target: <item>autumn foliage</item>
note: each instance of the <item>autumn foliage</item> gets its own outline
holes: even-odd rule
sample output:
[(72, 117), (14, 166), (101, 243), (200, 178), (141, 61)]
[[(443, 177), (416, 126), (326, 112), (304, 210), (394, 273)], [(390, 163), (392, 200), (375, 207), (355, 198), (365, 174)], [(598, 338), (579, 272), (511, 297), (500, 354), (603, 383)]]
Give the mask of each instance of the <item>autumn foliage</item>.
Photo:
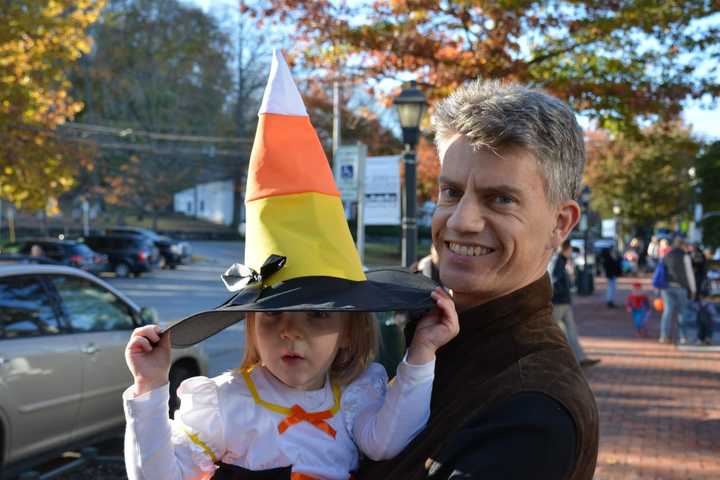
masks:
[(27, 0), (4, 2), (0, 27), (0, 139), (0, 195), (20, 206), (30, 208), (43, 208), (53, 198), (72, 186), (74, 176), (88, 153), (76, 144), (65, 144), (56, 137), (56, 128), (82, 109), (82, 103), (72, 98), (69, 93), (71, 85), (66, 75), (71, 64), (90, 51), (91, 45), (86, 29), (96, 21), (104, 5), (105, 0)]

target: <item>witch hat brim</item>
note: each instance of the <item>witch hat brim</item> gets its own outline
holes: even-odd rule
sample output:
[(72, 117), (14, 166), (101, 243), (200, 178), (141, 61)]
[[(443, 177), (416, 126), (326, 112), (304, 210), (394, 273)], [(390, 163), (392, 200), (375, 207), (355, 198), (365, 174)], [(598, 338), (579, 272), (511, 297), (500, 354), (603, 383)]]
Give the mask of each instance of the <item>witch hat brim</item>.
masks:
[(301, 277), (287, 280), (272, 286), (262, 288), (261, 283), (252, 284), (242, 289), (223, 304), (215, 309), (198, 313), (170, 325), (164, 330), (171, 332), (172, 348), (184, 348), (195, 344), (244, 319), (246, 312), (281, 311), (375, 312), (392, 311), (424, 311), (434, 307), (435, 303), (430, 294), (438, 285), (430, 279), (420, 274), (413, 273), (401, 268), (385, 268), (366, 272), (367, 280), (353, 281), (334, 277), (320, 276)]

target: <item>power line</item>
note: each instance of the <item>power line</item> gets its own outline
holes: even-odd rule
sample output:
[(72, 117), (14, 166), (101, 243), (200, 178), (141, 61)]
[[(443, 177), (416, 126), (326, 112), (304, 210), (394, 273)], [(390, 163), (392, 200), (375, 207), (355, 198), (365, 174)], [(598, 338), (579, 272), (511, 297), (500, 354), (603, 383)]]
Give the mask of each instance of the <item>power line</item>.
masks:
[(156, 140), (177, 141), (211, 143), (222, 143), (251, 144), (250, 140), (233, 137), (225, 137), (194, 135), (175, 134), (152, 132), (130, 128), (125, 128), (71, 122), (62, 125), (62, 128), (66, 128), (94, 133), (116, 135), (122, 137), (144, 137)]

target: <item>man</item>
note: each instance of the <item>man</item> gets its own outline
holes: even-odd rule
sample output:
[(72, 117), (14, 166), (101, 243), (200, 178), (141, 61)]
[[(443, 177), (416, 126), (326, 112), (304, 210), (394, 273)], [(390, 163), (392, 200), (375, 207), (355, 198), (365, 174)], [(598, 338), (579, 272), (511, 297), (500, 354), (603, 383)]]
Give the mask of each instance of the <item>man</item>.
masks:
[[(434, 122), (441, 165), (438, 205), (433, 217), (432, 232), (442, 284), (451, 289), (460, 315), (460, 334), (437, 353), (430, 418), (426, 429), (395, 459), (363, 466), (359, 477), (370, 479), (498, 479), (591, 480), (595, 468), (598, 444), (598, 415), (594, 397), (563, 334), (552, 319), (551, 286), (546, 270), (551, 253), (561, 244), (579, 220), (578, 194), (585, 157), (582, 132), (567, 105), (543, 93), (517, 86), (477, 82), (462, 87), (437, 107)], [(413, 336), (411, 324), (406, 335)]]
[(565, 240), (562, 244), (551, 269), (551, 278), (553, 289), (552, 303), (553, 305), (553, 318), (555, 322), (563, 331), (578, 363), (582, 366), (592, 366), (599, 363), (600, 359), (594, 359), (588, 358), (579, 342), (578, 336), (571, 303), (571, 280), (567, 270), (572, 267), (568, 265), (568, 260), (572, 260), (572, 247), (569, 240)]
[(697, 290), (690, 256), (685, 249), (685, 243), (680, 236), (673, 238), (672, 249), (662, 258), (667, 272), (668, 287), (660, 290), (664, 305), (664, 309), (661, 318), (661, 331), (659, 339), (659, 343), (669, 343), (671, 337), (672, 317), (677, 315), (679, 330), (679, 344), (687, 344), (688, 340), (687, 330), (688, 318), (688, 300), (694, 298)]

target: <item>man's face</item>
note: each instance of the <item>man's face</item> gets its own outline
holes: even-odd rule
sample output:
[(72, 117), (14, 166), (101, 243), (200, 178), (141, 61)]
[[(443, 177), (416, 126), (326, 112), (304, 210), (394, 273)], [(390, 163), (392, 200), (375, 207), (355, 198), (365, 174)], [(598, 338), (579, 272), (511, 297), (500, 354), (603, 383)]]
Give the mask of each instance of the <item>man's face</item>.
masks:
[[(444, 285), (453, 290), (458, 307), (462, 309), (481, 304), (514, 291), (535, 281), (545, 273), (550, 254), (561, 242), (578, 219), (557, 214), (563, 207), (551, 207), (544, 192), (544, 180), (533, 154), (522, 148), (507, 149), (496, 154), (486, 149), (475, 151), (465, 136), (457, 135), (439, 151), (442, 164), (439, 182), (439, 199), (432, 223), (433, 243), (438, 252), (440, 277)], [(577, 210), (577, 204), (571, 201), (566, 203)], [(558, 223), (569, 222), (573, 225), (561, 225), (558, 233)]]

